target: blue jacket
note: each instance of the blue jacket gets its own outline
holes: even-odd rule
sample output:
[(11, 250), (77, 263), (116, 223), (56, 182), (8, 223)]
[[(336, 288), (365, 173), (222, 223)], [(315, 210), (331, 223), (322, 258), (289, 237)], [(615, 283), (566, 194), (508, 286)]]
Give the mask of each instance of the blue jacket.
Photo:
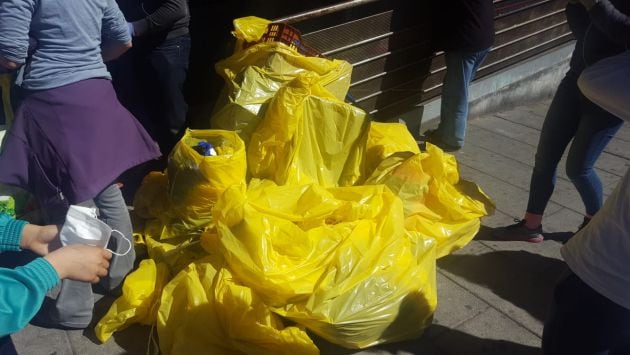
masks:
[[(0, 5), (0, 56), (19, 64), (25, 64), (21, 70), (16, 83), (29, 90), (41, 90), (55, 88), (91, 78), (111, 78), (101, 57), (101, 43), (127, 43), (131, 41), (126, 21), (114, 0), (97, 0), (68, 2), (53, 0), (1, 0)], [(33, 43), (32, 53), (29, 53), (29, 37)]]
[[(20, 330), (29, 322), (40, 308), (46, 293), (60, 281), (57, 273), (50, 263), (43, 258), (38, 258), (28, 264), (14, 269), (0, 268), (0, 338)], [(3, 251), (20, 251), (19, 245), (23, 229), (26, 222), (13, 219), (5, 214), (0, 214), (0, 258)]]

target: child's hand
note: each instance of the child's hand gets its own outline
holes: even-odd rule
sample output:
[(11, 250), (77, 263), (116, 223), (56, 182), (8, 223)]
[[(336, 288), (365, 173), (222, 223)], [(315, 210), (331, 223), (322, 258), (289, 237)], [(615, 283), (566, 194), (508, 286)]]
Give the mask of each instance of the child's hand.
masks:
[(39, 255), (44, 256), (52, 251), (62, 246), (58, 238), (59, 234), (59, 227), (55, 225), (40, 226), (27, 224), (24, 228), (20, 244), (21, 249), (28, 249)]
[(108, 274), (109, 262), (112, 256), (111, 252), (105, 249), (86, 245), (74, 244), (76, 245), (68, 245), (54, 251), (44, 257), (55, 269), (61, 279), (69, 279), (79, 281), (97, 283), (100, 279)]

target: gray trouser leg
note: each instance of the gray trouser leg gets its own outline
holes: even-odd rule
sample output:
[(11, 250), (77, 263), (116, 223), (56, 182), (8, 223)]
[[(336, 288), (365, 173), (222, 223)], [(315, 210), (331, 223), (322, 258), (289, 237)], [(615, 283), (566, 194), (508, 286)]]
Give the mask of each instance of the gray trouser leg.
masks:
[(131, 219), (121, 192), (117, 185), (114, 184), (108, 187), (94, 198), (94, 203), (99, 210), (99, 218), (106, 223), (113, 229), (121, 232), (127, 241), (122, 240), (123, 237), (118, 233), (113, 233), (109, 242), (108, 249), (120, 253), (125, 253), (131, 244), (131, 248), (127, 254), (123, 256), (113, 255), (110, 264), (109, 272), (108, 276), (102, 279), (101, 284), (106, 290), (111, 291), (120, 286), (128, 273), (133, 269), (135, 258), (135, 251), (133, 247), (132, 228)]
[[(65, 279), (60, 282), (55, 288), (48, 292), (43, 304), (34, 320), (38, 324), (49, 327), (54, 327), (85, 328), (90, 324), (92, 317), (94, 304), (94, 300), (91, 283), (82, 282)], [(64, 223), (66, 214), (68, 209), (68, 201), (65, 199), (60, 199), (60, 194), (53, 194), (48, 196), (42, 195), (38, 197), (44, 216), (45, 222), (49, 224), (56, 224), (60, 225)]]
[(56, 320), (62, 326), (73, 328), (86, 328), (90, 323), (93, 315), (94, 299), (92, 291), (92, 287), (90, 283), (71, 280), (66, 279), (62, 281), (59, 292), (56, 299), (55, 306), (51, 311), (52, 320)]
[[(68, 280), (63, 280), (59, 286), (49, 292), (45, 301), (37, 317), (41, 325), (54, 327), (59, 326), (74, 328), (85, 328), (91, 323), (94, 305), (94, 298), (91, 283)], [(123, 233), (126, 239), (132, 242), (132, 230), (130, 217), (120, 190), (116, 185), (111, 185), (92, 200), (99, 210), (100, 218), (112, 228)], [(135, 252), (133, 248), (124, 256), (113, 256), (110, 262), (109, 275), (101, 280), (102, 286), (109, 291), (116, 289), (122, 282), (127, 274), (132, 270), (135, 258)], [(122, 237), (117, 233), (113, 233), (107, 248), (118, 253), (124, 253), (130, 247), (127, 242), (120, 240)], [(89, 201), (84, 204), (89, 205)]]

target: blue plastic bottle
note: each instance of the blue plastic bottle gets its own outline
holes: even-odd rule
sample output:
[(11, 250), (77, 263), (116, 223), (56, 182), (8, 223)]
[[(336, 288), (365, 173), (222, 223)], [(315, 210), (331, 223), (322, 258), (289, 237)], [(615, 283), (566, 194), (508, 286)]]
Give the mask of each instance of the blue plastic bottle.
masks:
[(211, 143), (204, 141), (202, 141), (197, 144), (197, 151), (204, 156), (216, 156), (217, 154), (216, 150), (215, 150), (213, 145)]

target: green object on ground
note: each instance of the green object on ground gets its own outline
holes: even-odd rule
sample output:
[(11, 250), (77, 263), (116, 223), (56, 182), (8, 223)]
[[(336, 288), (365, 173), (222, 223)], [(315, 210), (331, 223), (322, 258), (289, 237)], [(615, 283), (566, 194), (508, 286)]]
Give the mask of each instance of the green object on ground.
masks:
[(16, 217), (15, 208), (15, 201), (12, 196), (0, 196), (0, 213), (4, 213), (14, 218)]

